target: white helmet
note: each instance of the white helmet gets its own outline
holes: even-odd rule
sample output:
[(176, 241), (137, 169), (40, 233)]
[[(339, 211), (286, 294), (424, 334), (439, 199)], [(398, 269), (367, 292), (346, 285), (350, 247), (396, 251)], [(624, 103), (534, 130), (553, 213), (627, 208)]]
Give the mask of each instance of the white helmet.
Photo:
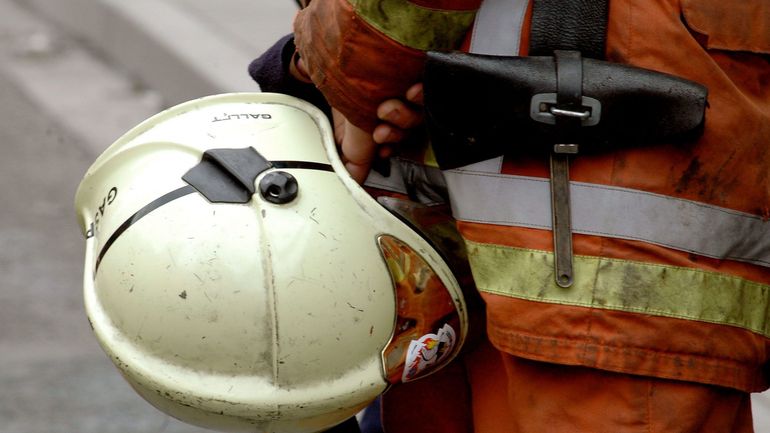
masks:
[(255, 93), (212, 96), (178, 105), (141, 123), (106, 150), (87, 172), (77, 192), (76, 209), (87, 241), (84, 286), (86, 313), (102, 346), (137, 392), (159, 409), (187, 422), (220, 430), (280, 432), (309, 432), (323, 430), (351, 417), (392, 384), (424, 376), (450, 360), (458, 351), (468, 330), (465, 306), (456, 278), (431, 244), (379, 204), (349, 177), (336, 153), (330, 126), (322, 113), (308, 103), (285, 95)]

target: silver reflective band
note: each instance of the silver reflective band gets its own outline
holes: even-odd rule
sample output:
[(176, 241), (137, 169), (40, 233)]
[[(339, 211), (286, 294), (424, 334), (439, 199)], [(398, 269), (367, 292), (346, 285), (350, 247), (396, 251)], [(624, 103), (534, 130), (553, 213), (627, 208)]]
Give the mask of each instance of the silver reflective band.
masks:
[(375, 170), (371, 170), (364, 184), (365, 186), (408, 195), (410, 199), (426, 205), (431, 205), (446, 202), (446, 186), (442, 171), (438, 168), (425, 165), (405, 158), (393, 157), (389, 158), (390, 168), (389, 176), (384, 176)]
[(529, 0), (484, 0), (477, 12), (471, 41), (470, 52), (478, 54), (509, 56), (518, 55), (519, 51), (521, 31)]
[(404, 194), (408, 194), (408, 191), (403, 179), (403, 175), (401, 172), (401, 166), (392, 157), (390, 160), (390, 175), (386, 177), (375, 170), (370, 170), (364, 184), (366, 186)]
[[(735, 260), (770, 268), (770, 222), (754, 215), (692, 201), (637, 190), (578, 182), (570, 182), (570, 192), (572, 199), (572, 228), (575, 233), (642, 241), (713, 258)], [(551, 229), (551, 215), (548, 179), (471, 171), (465, 169), (444, 171), (449, 190), (453, 214), (456, 219), (464, 221), (544, 229)]]

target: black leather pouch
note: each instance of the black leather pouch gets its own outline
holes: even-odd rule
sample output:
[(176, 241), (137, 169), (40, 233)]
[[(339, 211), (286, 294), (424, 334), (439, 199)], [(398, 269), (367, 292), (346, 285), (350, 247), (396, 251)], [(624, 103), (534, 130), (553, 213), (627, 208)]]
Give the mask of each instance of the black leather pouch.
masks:
[(505, 154), (548, 154), (556, 143), (578, 144), (582, 155), (625, 146), (685, 142), (698, 137), (702, 133), (708, 90), (700, 84), (670, 75), (625, 65), (587, 58), (582, 58), (582, 108), (585, 112), (579, 126), (566, 132), (557, 126), (556, 115), (557, 75), (555, 57), (505, 57), (458, 53), (430, 52), (427, 59), (424, 80), (426, 121), (437, 160), (442, 169), (454, 168)]

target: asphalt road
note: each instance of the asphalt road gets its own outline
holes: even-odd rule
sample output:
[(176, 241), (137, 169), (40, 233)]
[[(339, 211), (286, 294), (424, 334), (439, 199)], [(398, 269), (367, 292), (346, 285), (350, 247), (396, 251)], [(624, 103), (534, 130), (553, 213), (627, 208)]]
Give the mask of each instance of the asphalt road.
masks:
[(171, 419), (152, 408), (133, 392), (98, 346), (88, 325), (82, 305), (82, 266), (84, 241), (77, 226), (73, 204), (74, 194), (81, 177), (96, 156), (96, 152), (80, 140), (74, 137), (43, 112), (5, 76), (0, 75), (0, 203), (0, 327), (0, 433), (92, 433), (205, 432)]

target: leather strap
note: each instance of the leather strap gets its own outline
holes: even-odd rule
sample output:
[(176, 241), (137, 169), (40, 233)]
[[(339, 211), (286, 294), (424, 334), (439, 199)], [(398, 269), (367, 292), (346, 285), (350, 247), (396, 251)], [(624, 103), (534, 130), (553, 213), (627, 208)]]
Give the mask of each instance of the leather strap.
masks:
[[(555, 50), (554, 54), (556, 66), (557, 88), (557, 93), (556, 108), (563, 110), (574, 112), (582, 112), (582, 96), (583, 92), (582, 88), (583, 74), (582, 58), (580, 52), (574, 51)], [(556, 115), (556, 126), (570, 131), (581, 126), (581, 119), (577, 117), (573, 117)]]
[(608, 0), (534, 0), (532, 15), (529, 54), (533, 56), (542, 55), (551, 56), (554, 50), (567, 50), (580, 51), (584, 57), (603, 59), (604, 55), (607, 23)]

